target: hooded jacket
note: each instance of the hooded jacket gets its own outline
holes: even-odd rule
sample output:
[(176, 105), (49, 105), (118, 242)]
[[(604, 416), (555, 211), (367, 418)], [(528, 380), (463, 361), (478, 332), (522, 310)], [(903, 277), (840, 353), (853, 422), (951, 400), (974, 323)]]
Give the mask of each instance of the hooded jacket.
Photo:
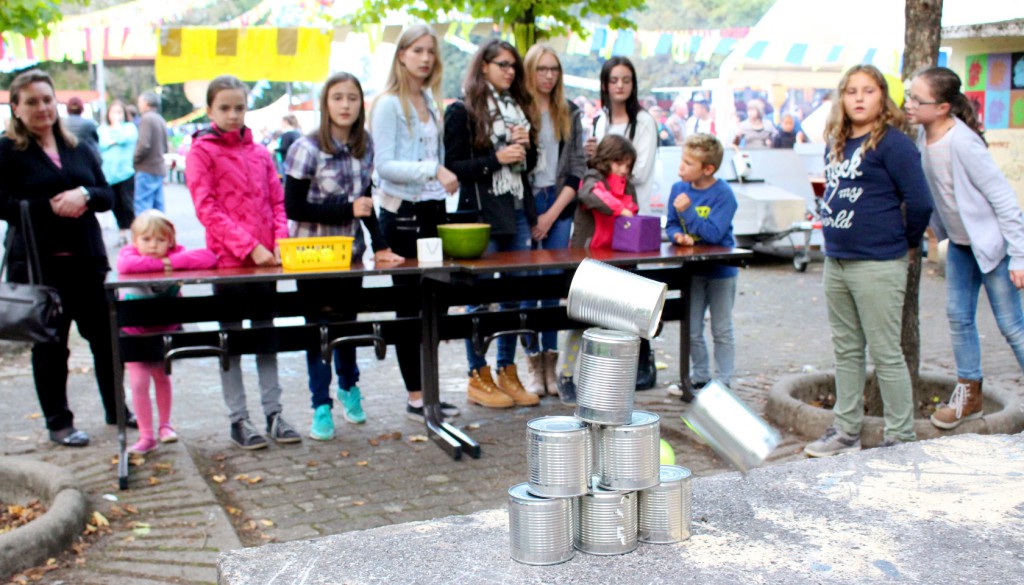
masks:
[(244, 128), (238, 132), (224, 132), (214, 126), (194, 134), (191, 148), (186, 159), (186, 183), (192, 197), (198, 218), (205, 228), (207, 248), (219, 257), (218, 267), (256, 266), (249, 256), (259, 243), (271, 252), (275, 249), (276, 240), (288, 236), (283, 190), (269, 152), (263, 147), (253, 142), (251, 130)]

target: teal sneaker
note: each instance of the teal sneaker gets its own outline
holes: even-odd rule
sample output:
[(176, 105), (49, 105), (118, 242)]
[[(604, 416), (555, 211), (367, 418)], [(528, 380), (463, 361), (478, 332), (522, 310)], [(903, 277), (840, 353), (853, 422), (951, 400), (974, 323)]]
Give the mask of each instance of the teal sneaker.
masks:
[(361, 405), (362, 398), (360, 389), (356, 386), (352, 386), (348, 391), (339, 389), (338, 394), (340, 400), (344, 408), (344, 417), (346, 421), (352, 424), (363, 424), (367, 420), (363, 409)]
[(332, 414), (331, 406), (328, 404), (323, 404), (315, 409), (309, 436), (315, 440), (326, 441), (333, 439), (335, 435), (335, 431)]

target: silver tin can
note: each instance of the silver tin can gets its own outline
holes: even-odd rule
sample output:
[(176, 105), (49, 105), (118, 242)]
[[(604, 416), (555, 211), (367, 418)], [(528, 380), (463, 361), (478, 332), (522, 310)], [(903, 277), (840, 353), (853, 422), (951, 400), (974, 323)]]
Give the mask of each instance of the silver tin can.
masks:
[(552, 499), (540, 497), (529, 492), (527, 483), (521, 483), (509, 488), (509, 518), (511, 559), (521, 563), (531, 565), (552, 565), (570, 560), (575, 554), (574, 544), (573, 499)]
[(739, 399), (725, 385), (713, 380), (698, 392), (690, 407), (682, 416), (685, 423), (709, 445), (718, 455), (727, 460), (744, 473), (761, 464), (781, 440), (781, 435)]
[(616, 555), (628, 553), (637, 548), (637, 505), (636, 492), (612, 491), (595, 486), (590, 493), (575, 499), (575, 547), (582, 552), (597, 555)]
[(598, 328), (592, 328), (585, 331), (582, 338), (577, 369), (575, 376), (577, 394), (576, 417), (592, 423), (603, 424), (625, 424), (629, 422), (632, 412), (636, 381), (636, 375), (640, 343), (639, 337), (631, 333)]
[(567, 311), (569, 317), (578, 321), (611, 329), (634, 333), (649, 340), (656, 334), (666, 297), (667, 285), (592, 259), (585, 259), (579, 265), (572, 280), (567, 299)]
[(549, 416), (533, 419), (527, 423), (527, 452), (529, 489), (533, 494), (550, 498), (574, 497), (586, 494), (592, 474), (592, 452), (591, 433), (588, 425), (575, 417), (567, 416)]
[(638, 525), (638, 537), (641, 542), (664, 544), (680, 542), (689, 539), (692, 508), (691, 470), (683, 467), (672, 465), (660, 465), (660, 481), (658, 485), (638, 492), (638, 501), (639, 516)]
[(634, 411), (629, 424), (618, 426), (601, 426), (596, 429), (597, 455), (597, 473), (599, 474), (601, 487), (612, 490), (640, 490), (652, 487), (659, 484), (660, 458), (660, 417), (656, 414), (644, 411)]

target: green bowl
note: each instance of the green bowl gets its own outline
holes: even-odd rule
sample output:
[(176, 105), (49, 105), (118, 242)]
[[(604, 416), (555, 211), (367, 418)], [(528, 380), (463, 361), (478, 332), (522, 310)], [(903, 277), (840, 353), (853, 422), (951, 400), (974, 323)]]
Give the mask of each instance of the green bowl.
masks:
[(452, 224), (442, 224), (437, 227), (438, 234), (442, 241), (442, 250), (445, 255), (457, 259), (472, 259), (480, 257), (486, 249), (489, 242), (491, 225), (483, 223), (456, 223)]

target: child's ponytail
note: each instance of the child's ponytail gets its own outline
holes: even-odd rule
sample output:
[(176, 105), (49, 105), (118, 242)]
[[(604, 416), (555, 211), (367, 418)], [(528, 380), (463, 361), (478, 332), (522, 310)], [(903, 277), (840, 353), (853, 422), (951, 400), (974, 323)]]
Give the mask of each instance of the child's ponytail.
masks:
[(928, 85), (936, 101), (940, 103), (948, 103), (950, 107), (950, 113), (960, 119), (978, 135), (986, 145), (983, 128), (977, 116), (976, 108), (961, 90), (962, 83), (960, 78), (953, 70), (943, 67), (931, 67), (918, 72), (914, 77), (921, 77)]

